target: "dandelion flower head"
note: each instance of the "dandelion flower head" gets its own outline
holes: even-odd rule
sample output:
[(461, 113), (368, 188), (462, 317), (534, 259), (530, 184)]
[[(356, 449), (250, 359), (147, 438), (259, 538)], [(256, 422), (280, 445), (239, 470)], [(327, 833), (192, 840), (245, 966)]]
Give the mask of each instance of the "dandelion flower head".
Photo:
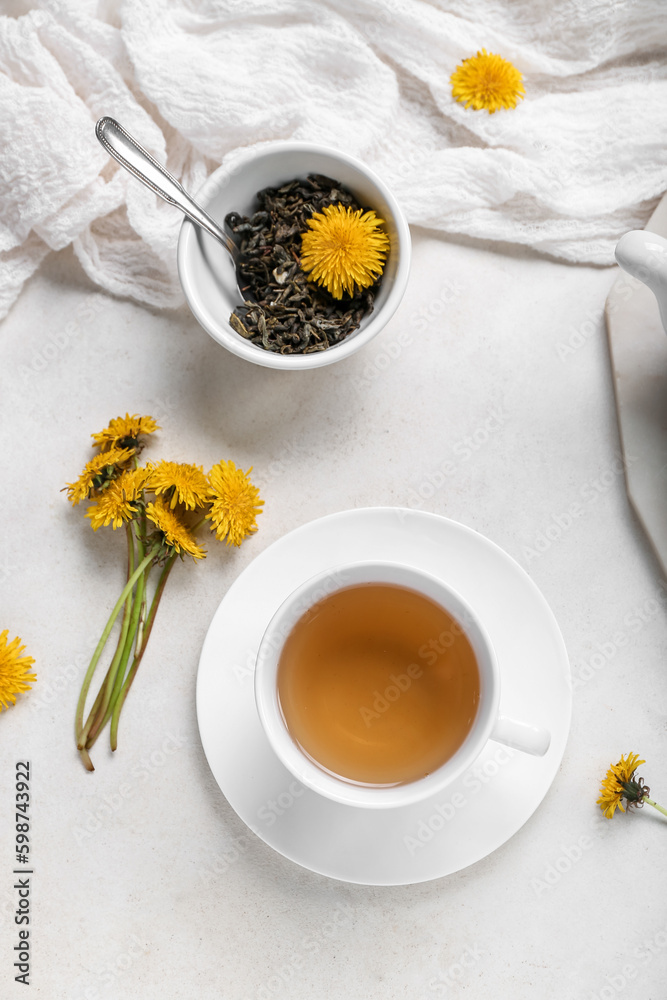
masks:
[(261, 511), (264, 501), (260, 499), (259, 491), (248, 478), (251, 468), (245, 473), (231, 461), (220, 461), (211, 470), (209, 474), (210, 487), (209, 491), (210, 513), (205, 516), (212, 521), (211, 530), (216, 532), (218, 540), (226, 539), (226, 543), (239, 546), (246, 537), (257, 530), (256, 517)]
[(464, 103), (466, 108), (471, 107), (475, 110), (487, 110), (491, 115), (501, 108), (516, 108), (517, 101), (525, 96), (522, 74), (508, 61), (496, 54), (488, 53), (483, 49), (474, 56), (464, 60), (456, 69), (450, 78), (453, 97), (459, 102)]
[(204, 506), (208, 502), (209, 484), (202, 467), (186, 463), (178, 463), (166, 461), (160, 461), (157, 465), (151, 466), (150, 483), (150, 489), (158, 495), (164, 494), (164, 499), (169, 500), (172, 510), (179, 501), (188, 509), (193, 509)]
[(118, 417), (111, 420), (107, 428), (100, 432), (92, 434), (95, 445), (104, 449), (115, 447), (138, 447), (140, 435), (144, 435), (153, 433), (160, 428), (151, 416), (130, 415), (126, 413), (125, 417)]
[(119, 475), (123, 465), (131, 459), (134, 453), (132, 449), (122, 448), (112, 448), (100, 453), (87, 463), (76, 482), (67, 484), (68, 499), (75, 505), (89, 497), (92, 491), (98, 491)]
[(150, 503), (146, 506), (146, 515), (156, 526), (162, 534), (165, 545), (180, 554), (190, 555), (194, 559), (201, 559), (206, 557), (206, 550), (196, 542), (186, 527), (178, 517), (161, 498)]
[(373, 284), (383, 271), (386, 255), (390, 246), (388, 237), (379, 227), (384, 221), (376, 216), (375, 211), (353, 210), (338, 203), (325, 207), (322, 212), (315, 212), (308, 222), (309, 230), (302, 235), (301, 256), (301, 266), (311, 280), (324, 287), (337, 299), (341, 299), (344, 291), (353, 296), (356, 288), (360, 290)]
[(25, 648), (17, 636), (8, 644), (8, 630), (4, 629), (0, 634), (0, 711), (8, 708), (10, 704), (16, 704), (16, 694), (29, 690), (36, 679), (36, 675), (31, 672), (31, 668), (35, 661), (33, 657), (21, 655)]
[(95, 531), (110, 524), (114, 530), (123, 524), (134, 519), (139, 511), (137, 502), (151, 472), (147, 468), (127, 469), (116, 479), (111, 482), (92, 502), (85, 516), (89, 518)]
[(606, 818), (612, 818), (617, 807), (623, 812), (626, 812), (621, 799), (626, 798), (630, 804), (641, 800), (643, 793), (638, 783), (634, 781), (634, 775), (637, 768), (646, 762), (633, 753), (621, 757), (617, 764), (611, 766), (601, 784), (600, 795), (597, 801)]

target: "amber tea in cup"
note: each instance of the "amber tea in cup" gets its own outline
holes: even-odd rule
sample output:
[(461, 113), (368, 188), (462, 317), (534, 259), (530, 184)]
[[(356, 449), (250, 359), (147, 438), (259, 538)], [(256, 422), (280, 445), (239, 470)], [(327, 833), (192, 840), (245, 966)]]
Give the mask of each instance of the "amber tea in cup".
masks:
[(475, 722), (480, 698), (480, 670), (471, 644), (460, 622), (434, 600), (411, 588), (387, 582), (364, 582), (336, 590), (315, 603), (295, 623), (282, 646), (277, 669), (278, 698), (283, 719), (292, 738), (304, 754), (329, 773), (346, 780), (378, 787), (413, 782), (431, 773), (451, 759), (464, 742)]

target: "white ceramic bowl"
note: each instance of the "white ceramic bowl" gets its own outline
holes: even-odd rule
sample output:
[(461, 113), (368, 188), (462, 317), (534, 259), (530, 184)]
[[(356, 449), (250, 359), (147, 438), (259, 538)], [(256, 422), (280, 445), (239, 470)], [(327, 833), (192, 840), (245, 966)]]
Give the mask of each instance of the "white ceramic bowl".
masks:
[(385, 222), (385, 228), (390, 240), (390, 249), (373, 312), (362, 320), (360, 327), (341, 343), (311, 354), (282, 355), (267, 351), (244, 339), (229, 326), (229, 317), (240, 301), (232, 259), (220, 244), (186, 219), (183, 223), (178, 242), (178, 267), (181, 283), (190, 308), (200, 324), (217, 342), (233, 353), (256, 364), (288, 371), (325, 366), (349, 356), (366, 344), (384, 327), (399, 305), (407, 284), (411, 253), (411, 243), (408, 225), (396, 200), (381, 180), (361, 162), (346, 154), (319, 145), (296, 142), (277, 142), (250, 154), (230, 167), (221, 167), (211, 175), (196, 196), (196, 200), (221, 226), (231, 210), (247, 216), (258, 208), (255, 199), (259, 190), (314, 173), (324, 174), (337, 180), (354, 195), (361, 205), (373, 209)]

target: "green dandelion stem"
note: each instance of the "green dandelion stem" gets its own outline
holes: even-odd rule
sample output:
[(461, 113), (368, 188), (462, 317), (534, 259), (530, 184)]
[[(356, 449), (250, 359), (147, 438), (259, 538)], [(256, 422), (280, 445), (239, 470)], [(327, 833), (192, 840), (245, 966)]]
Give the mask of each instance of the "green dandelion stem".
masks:
[(653, 807), (658, 811), (667, 817), (667, 809), (662, 806), (649, 797), (645, 797), (643, 801)]
[(82, 733), (82, 743), (85, 738), (85, 746), (89, 749), (92, 744), (90, 742), (90, 732), (96, 728), (98, 715), (99, 711), (104, 695), (105, 686), (111, 670), (111, 664), (104, 681), (99, 690), (90, 712)]
[(92, 657), (82, 685), (76, 712), (75, 728), (78, 750), (85, 749), (81, 739), (83, 731), (83, 718), (87, 694), (99, 659), (108, 639), (113, 626), (128, 596), (132, 591), (136, 582), (153, 559), (158, 547), (154, 546), (149, 552), (136, 569), (126, 584), (112, 611)]
[(173, 551), (164, 566), (155, 591), (148, 616), (146, 621), (143, 640), (140, 652), (143, 655), (152, 629), (156, 612), (170, 572), (175, 561), (177, 553)]
[(81, 741), (87, 744), (88, 734), (98, 714), (99, 709), (103, 699), (104, 693), (104, 687), (112, 667), (110, 666), (103, 684), (100, 688), (91, 709), (87, 720), (81, 735)]
[(141, 638), (143, 631), (146, 603), (146, 586), (149, 569), (139, 581), (133, 614), (133, 627), (125, 651), (122, 675), (119, 671), (114, 690), (112, 702), (109, 706), (107, 717), (111, 717), (110, 745), (112, 750), (116, 749), (116, 736), (117, 722), (114, 728), (113, 719), (117, 718), (116, 708), (122, 695), (126, 678), (125, 671), (134, 644), (134, 658), (130, 673), (137, 670), (134, 665), (140, 648)]
[[(123, 653), (122, 666), (116, 677), (109, 707), (109, 715), (112, 714), (114, 706), (123, 683), (126, 668), (138, 630), (142, 607), (144, 600), (147, 580), (151, 569), (150, 564), (139, 578), (135, 595), (129, 632)], [(144, 552), (144, 547), (141, 539), (137, 537), (137, 558), (142, 559)]]
[[(118, 645), (113, 659), (88, 718), (86, 725), (81, 733), (79, 743), (88, 749), (92, 747), (99, 733), (106, 723), (110, 714), (110, 706), (113, 696), (113, 687), (119, 672), (123, 672), (130, 652), (125, 652), (129, 640), (131, 649), (132, 630), (132, 616), (131, 612), (134, 607), (134, 599), (130, 589), (125, 604), (125, 609), (122, 627)], [(130, 573), (128, 577), (128, 582), (136, 574)], [(131, 611), (128, 615), (128, 606)]]
[(112, 661), (89, 714), (87, 721), (82, 733), (81, 742), (85, 742), (85, 748), (89, 750), (93, 745), (100, 730), (108, 717), (108, 707), (104, 715), (99, 711), (103, 700), (107, 682), (110, 676), (114, 660)]
[[(98, 716), (98, 721), (89, 733), (86, 745), (88, 749), (92, 748), (112, 714), (125, 677), (126, 669), (135, 639), (135, 632), (139, 629), (131, 626), (126, 641), (121, 660), (116, 673), (112, 694), (103, 716)], [(138, 595), (134, 605), (134, 616), (136, 619), (136, 609), (143, 605)], [(150, 569), (145, 572), (143, 579), (147, 578)]]
[(139, 666), (147, 645), (153, 625), (157, 609), (169, 575), (176, 557), (176, 552), (172, 552), (161, 572), (151, 604), (150, 610), (145, 622), (141, 645), (135, 651), (135, 656), (131, 667), (118, 698), (115, 703), (112, 715), (110, 739), (111, 750), (115, 751), (117, 747), (117, 735), (120, 713)]
[[(138, 630), (141, 613), (145, 597), (146, 582), (151, 570), (150, 564), (139, 579), (133, 600), (130, 620), (120, 659), (115, 672), (111, 694), (104, 711), (98, 715), (97, 722), (90, 731), (86, 745), (88, 749), (92, 747), (111, 716), (125, 677), (125, 673)], [(144, 548), (141, 539), (137, 537), (137, 557), (140, 561), (144, 555)]]
[(144, 577), (144, 584), (136, 634), (135, 653), (142, 645), (147, 609), (147, 590), (146, 583), (148, 574), (148, 570)]
[[(133, 605), (133, 600), (131, 592), (125, 602), (120, 636), (115, 654), (81, 735), (81, 742), (89, 748), (94, 744), (91, 739), (103, 726), (117, 673), (123, 656), (130, 624)], [(131, 521), (125, 525), (128, 545), (128, 558), (127, 579), (129, 580), (134, 571), (134, 547)], [(140, 556), (144, 554), (142, 550)]]
[[(85, 740), (86, 738), (85, 747), (88, 751), (93, 747), (109, 717), (110, 709), (108, 705), (103, 714), (99, 713), (99, 703), (97, 709), (95, 720), (93, 724), (86, 735), (84, 729)], [(100, 695), (103, 694), (101, 690)]]

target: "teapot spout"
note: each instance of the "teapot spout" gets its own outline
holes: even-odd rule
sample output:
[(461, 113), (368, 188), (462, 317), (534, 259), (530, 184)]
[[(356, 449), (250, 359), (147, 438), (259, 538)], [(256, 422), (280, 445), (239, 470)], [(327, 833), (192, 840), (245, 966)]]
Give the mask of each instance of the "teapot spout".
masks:
[(667, 239), (646, 230), (637, 230), (626, 233), (616, 245), (615, 256), (618, 263), (626, 272), (646, 284), (653, 292), (657, 299), (663, 326), (667, 333)]

